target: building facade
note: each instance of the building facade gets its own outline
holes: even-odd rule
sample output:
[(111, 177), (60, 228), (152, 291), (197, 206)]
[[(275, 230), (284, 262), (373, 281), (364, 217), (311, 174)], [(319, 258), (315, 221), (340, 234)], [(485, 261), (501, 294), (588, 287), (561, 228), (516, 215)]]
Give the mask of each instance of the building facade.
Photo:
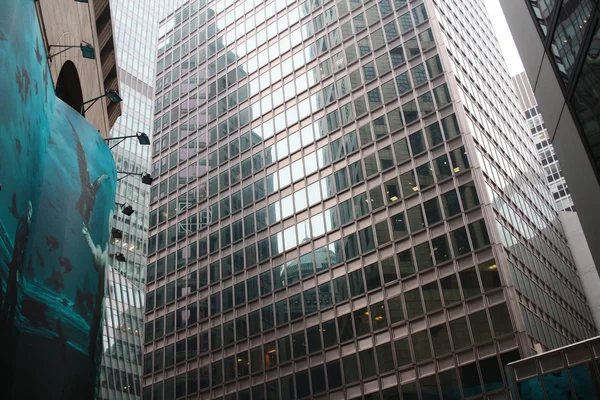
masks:
[(522, 72), (512, 78), (513, 83), (517, 92), (520, 103), (521, 109), (525, 116), (529, 130), (529, 133), (536, 147), (538, 153), (538, 157), (545, 171), (547, 180), (558, 211), (576, 211), (571, 198), (568, 187), (552, 145), (544, 122), (543, 117), (539, 111), (537, 102), (526, 73)]
[(599, 135), (598, 89), (600, 73), (597, 60), (597, 49), (600, 38), (598, 0), (568, 0), (561, 2), (549, 2), (500, 0), (534, 93), (538, 100), (540, 113), (546, 117), (545, 123), (550, 141), (562, 166), (576, 208), (581, 218), (582, 226), (596, 265), (600, 265), (600, 233), (596, 228), (600, 222), (600, 215), (595, 208), (600, 200)]
[(526, 126), (482, 0), (469, 0), (290, 2), (191, 1), (161, 21), (158, 46), (152, 173), (156, 183), (151, 187), (142, 393), (145, 399), (197, 398), (216, 399), (288, 399), (308, 397), (342, 399), (416, 398), (441, 393), (452, 398), (483, 396), (502, 398), (507, 394), (504, 365), (542, 349), (553, 349), (597, 334), (532, 141), (524, 134)]
[(567, 239), (567, 242), (571, 250), (580, 280), (587, 298), (587, 302), (596, 325), (596, 329), (600, 331), (600, 294), (598, 290), (600, 286), (600, 279), (588, 245), (577, 213), (565, 211), (566, 212), (559, 212), (559, 216)]
[(584, 234), (564, 177), (552, 145), (549, 140), (549, 135), (544, 123), (543, 117), (539, 111), (537, 102), (525, 71), (512, 78), (513, 84), (518, 94), (521, 110), (525, 116), (530, 136), (535, 144), (539, 159), (544, 169), (549, 187), (553, 197), (561, 222), (567, 242), (571, 250), (574, 262), (584, 290), (596, 327), (600, 327), (600, 295), (597, 289), (600, 285), (600, 279)]
[[(114, 140), (110, 142), (118, 171), (135, 173), (131, 175), (119, 174), (116, 200), (118, 207), (114, 216), (113, 227), (122, 231), (122, 238), (112, 238), (109, 251), (112, 255), (107, 275), (103, 337), (103, 367), (101, 371), (100, 394), (102, 399), (139, 399), (141, 395), (140, 385), (142, 360), (143, 310), (146, 275), (146, 249), (148, 222), (150, 186), (143, 184), (139, 175), (150, 171), (150, 147), (141, 145), (135, 137), (121, 142)], [(153, 103), (156, 57), (155, 48), (157, 39), (160, 5), (155, 0), (137, 1), (111, 0), (115, 46), (119, 63), (120, 94), (123, 98), (122, 115), (110, 132), (111, 138), (135, 135), (140, 132), (152, 137)], [(132, 206), (134, 213), (129, 216), (118, 210), (125, 204)], [(115, 259), (115, 253), (122, 253), (127, 261), (121, 262)]]
[[(40, 16), (42, 33), (49, 56), (49, 64), (53, 80), (56, 84), (57, 97), (66, 97), (73, 88), (66, 83), (62, 85), (59, 79), (65, 63), (72, 63), (76, 71), (76, 77), (72, 78), (81, 82), (82, 100), (84, 102), (102, 95), (108, 90), (119, 91), (119, 86), (113, 32), (111, 5), (108, 0), (99, 0), (84, 5), (68, 0), (50, 0), (52, 1), (36, 2), (36, 7)], [(103, 98), (85, 112), (85, 116), (99, 131), (103, 137), (108, 137), (109, 132), (121, 113), (121, 103), (111, 103), (107, 98)], [(81, 51), (76, 47), (69, 49), (50, 46), (78, 46), (83, 42), (89, 43), (94, 49), (95, 56), (93, 60), (82, 57)], [(65, 72), (71, 72), (69, 67)]]

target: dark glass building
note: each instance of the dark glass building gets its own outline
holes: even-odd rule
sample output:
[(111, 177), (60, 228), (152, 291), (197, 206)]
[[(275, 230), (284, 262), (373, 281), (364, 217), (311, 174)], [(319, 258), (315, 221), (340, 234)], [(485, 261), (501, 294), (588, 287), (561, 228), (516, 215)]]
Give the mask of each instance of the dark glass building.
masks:
[(500, 0), (532, 87), (539, 103), (538, 107), (545, 120), (549, 136), (561, 165), (596, 265), (600, 265), (600, 232), (597, 228), (600, 223), (600, 214), (597, 210), (597, 205), (600, 201), (600, 111), (600, 64), (598, 60), (600, 41), (598, 0), (537, 1), (533, 0)]
[(162, 21), (158, 47), (152, 175), (156, 178), (150, 196), (143, 391), (143, 399), (291, 399), (298, 398), (363, 399), (429, 398), (433, 396), (506, 398), (508, 391), (503, 366), (537, 350), (557, 348), (597, 334), (541, 166), (537, 158), (482, 0), (282, 1), (199, 1), (187, 2)]

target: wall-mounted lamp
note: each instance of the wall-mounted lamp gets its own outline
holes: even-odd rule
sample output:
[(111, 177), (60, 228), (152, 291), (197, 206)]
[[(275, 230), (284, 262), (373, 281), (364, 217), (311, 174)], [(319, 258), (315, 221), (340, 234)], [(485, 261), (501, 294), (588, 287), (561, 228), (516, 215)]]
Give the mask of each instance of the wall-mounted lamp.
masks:
[(125, 140), (129, 138), (137, 138), (140, 145), (150, 145), (150, 139), (146, 133), (141, 132), (137, 132), (135, 135), (131, 135), (119, 137), (109, 138), (103, 139), (108, 143), (114, 140), (118, 140), (118, 142), (109, 148), (111, 148), (111, 149), (115, 147)]
[(117, 171), (117, 173), (121, 174), (125, 174), (117, 180), (119, 181), (121, 180), (128, 176), (135, 175), (139, 175), (143, 184), (150, 185), (153, 183), (153, 179), (151, 175), (148, 173), (141, 173), (131, 172)]
[(152, 185), (153, 181), (153, 180), (152, 176), (148, 173), (143, 173), (141, 177), (142, 183), (148, 185)]
[[(132, 206), (128, 204), (124, 203), (114, 203), (117, 205), (121, 207), (121, 211), (124, 215), (129, 216), (131, 216), (134, 212), (134, 210)], [(114, 235), (114, 227), (113, 229), (113, 237)], [(117, 239), (116, 236), (115, 239)]]
[(117, 252), (118, 253), (110, 254), (110, 256), (114, 256), (117, 261), (121, 262), (125, 262), (126, 260), (126, 258), (123, 253)]
[(122, 239), (123, 235), (123, 232), (120, 230), (116, 228), (112, 228), (111, 231), (112, 237), (117, 240), (118, 240)]
[[(119, 94), (115, 91), (114, 90), (110, 90), (105, 92), (106, 93), (102, 95), (84, 102), (82, 106), (81, 114), (84, 115), (87, 110), (98, 100), (104, 97), (110, 98), (109, 99), (111, 103), (118, 103), (122, 101), (122, 99)], [(89, 106), (85, 107), (86, 104), (89, 104)]]
[[(84, 41), (82, 41), (80, 45), (48, 45), (48, 59), (50, 60), (54, 57), (72, 48), (80, 48), (82, 53), (83, 58), (95, 60), (95, 51), (91, 44)], [(54, 54), (50, 54), (51, 48), (61, 48), (63, 49)]]

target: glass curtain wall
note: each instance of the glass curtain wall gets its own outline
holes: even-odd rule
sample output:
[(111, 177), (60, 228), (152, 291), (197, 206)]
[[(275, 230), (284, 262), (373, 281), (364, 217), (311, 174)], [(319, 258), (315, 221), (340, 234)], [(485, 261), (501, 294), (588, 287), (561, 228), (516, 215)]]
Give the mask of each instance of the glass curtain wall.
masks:
[[(113, 227), (122, 231), (122, 238), (113, 237), (109, 249), (111, 256), (107, 279), (103, 339), (103, 353), (100, 386), (101, 399), (139, 399), (141, 395), (141, 375), (143, 336), (143, 307), (145, 298), (148, 217), (150, 186), (143, 184), (139, 176), (145, 172), (150, 172), (150, 149), (133, 138), (118, 144), (118, 140), (110, 141), (118, 171), (135, 173), (129, 177), (119, 173), (116, 202), (120, 203), (114, 216)], [(120, 94), (123, 99), (122, 114), (110, 133), (111, 138), (134, 135), (141, 132), (152, 138), (152, 119), (156, 54), (154, 50), (157, 40), (159, 4), (154, 0), (146, 1), (112, 0), (111, 5), (120, 83)], [(126, 204), (132, 206), (134, 213), (129, 216), (119, 210)], [(116, 252), (125, 255), (125, 261), (118, 261), (115, 257)]]
[(530, 137), (533, 139), (537, 151), (538, 157), (545, 171), (546, 176), (556, 207), (557, 211), (575, 211), (575, 207), (572, 199), (560, 165), (558, 161), (542, 116), (538, 109), (538, 105), (525, 72), (511, 78), (518, 94), (521, 106), (521, 110), (525, 116)]
[[(442, 394), (451, 398), (507, 393), (503, 367), (533, 346), (525, 331), (534, 339), (543, 335), (526, 323), (514, 293), (513, 264), (556, 278), (557, 291), (546, 294), (545, 280), (523, 275), (533, 302), (555, 314), (559, 331), (542, 339), (545, 347), (590, 336), (591, 317), (576, 283), (572, 263), (531, 143), (522, 140), (525, 121), (516, 108), (491, 97), (497, 92), (516, 102), (481, 0), (417, 1), (210, 1), (187, 2), (160, 22), (157, 60), (152, 174), (156, 178), (150, 193), (143, 391), (144, 398), (289, 399), (322, 396), (334, 399), (418, 398)], [(480, 145), (482, 126), (490, 129), (489, 151), (506, 151), (498, 160), (521, 184), (493, 186)], [(475, 59), (497, 73), (482, 77)], [(479, 85), (465, 80), (466, 73), (478, 79)]]
[[(547, 349), (557, 348), (595, 335), (596, 333), (580, 281), (545, 178), (545, 172), (537, 157), (534, 144), (527, 135), (527, 128), (503, 62), (498, 62), (501, 52), (490, 28), (490, 22), (481, 1), (454, 1), (438, 2), (441, 18), (441, 29), (448, 33), (447, 48), (451, 67), (455, 74), (457, 94), (464, 106), (465, 118), (484, 182), (483, 188), (492, 207), (499, 240), (506, 256), (505, 281), (516, 290), (520, 312), (517, 318), (522, 322), (531, 342), (524, 344), (526, 354), (532, 353), (536, 343)], [(478, 21), (467, 25), (465, 21)]]

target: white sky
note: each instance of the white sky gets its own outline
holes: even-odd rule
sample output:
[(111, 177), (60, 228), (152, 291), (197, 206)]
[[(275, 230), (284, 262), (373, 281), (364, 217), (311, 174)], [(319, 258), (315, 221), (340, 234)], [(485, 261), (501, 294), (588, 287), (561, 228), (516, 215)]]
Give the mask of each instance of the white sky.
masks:
[(514, 41), (498, 0), (485, 0), (486, 5), (495, 31), (501, 47), (510, 75), (513, 76), (523, 71), (524, 69), (518, 52), (514, 43)]

